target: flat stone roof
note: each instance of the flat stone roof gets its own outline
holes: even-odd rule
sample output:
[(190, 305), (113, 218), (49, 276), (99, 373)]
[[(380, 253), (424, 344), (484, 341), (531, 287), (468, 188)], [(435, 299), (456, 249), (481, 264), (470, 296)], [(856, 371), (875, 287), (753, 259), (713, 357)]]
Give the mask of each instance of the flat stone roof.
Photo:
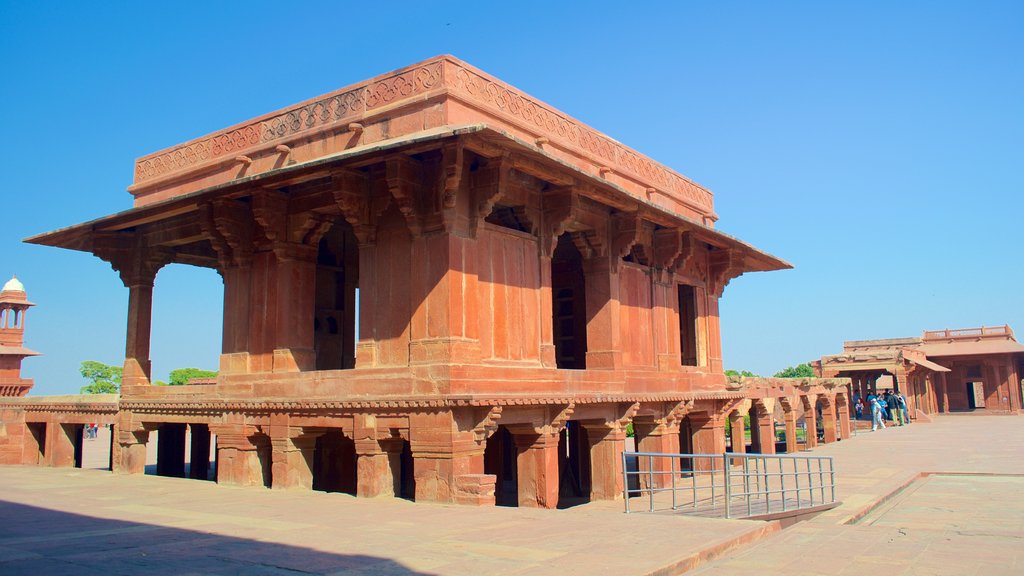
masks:
[(198, 190), (239, 177), (239, 165), (248, 176), (281, 165), (282, 154), (299, 163), (351, 148), (449, 125), (479, 123), (504, 130), (579, 169), (598, 176), (625, 189), (633, 197), (652, 202), (669, 211), (711, 224), (717, 219), (710, 190), (554, 108), (449, 55), (442, 55), (341, 89), (139, 158), (136, 162), (134, 182), (129, 191), (135, 196), (137, 206)]

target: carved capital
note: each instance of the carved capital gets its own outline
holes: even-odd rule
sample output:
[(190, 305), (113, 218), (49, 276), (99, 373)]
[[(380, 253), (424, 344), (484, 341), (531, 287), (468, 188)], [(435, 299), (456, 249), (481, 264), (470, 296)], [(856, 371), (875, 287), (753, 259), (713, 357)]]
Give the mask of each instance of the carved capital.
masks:
[(421, 163), (405, 155), (396, 154), (386, 158), (386, 183), (388, 191), (394, 199), (413, 236), (419, 236), (422, 232), (422, 210), (420, 204), (420, 193), (423, 172)]
[(200, 205), (200, 226), (203, 233), (210, 241), (218, 257), (218, 267), (222, 270), (227, 268), (248, 266), (251, 262), (253, 239), (253, 218), (248, 206), (240, 202), (227, 199), (218, 199)]
[(560, 236), (566, 231), (568, 226), (573, 220), (579, 208), (579, 199), (570, 186), (549, 191), (544, 193), (542, 199), (543, 212), (542, 235), (542, 248), (546, 256), (550, 258), (553, 254)]
[(93, 239), (92, 252), (103, 260), (109, 263), (114, 270), (118, 272), (125, 286), (130, 288), (136, 286), (152, 286), (156, 275), (162, 267), (173, 261), (174, 253), (170, 248), (146, 246), (140, 233), (128, 232), (117, 232), (113, 233), (97, 233)]

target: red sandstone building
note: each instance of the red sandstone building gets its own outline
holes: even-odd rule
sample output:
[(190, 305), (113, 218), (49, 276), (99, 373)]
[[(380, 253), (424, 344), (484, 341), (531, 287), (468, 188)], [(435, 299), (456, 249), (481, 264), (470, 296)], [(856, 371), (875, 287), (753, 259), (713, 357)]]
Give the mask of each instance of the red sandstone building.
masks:
[(1009, 326), (999, 326), (953, 330), (925, 331), (921, 338), (903, 338), (844, 342), (844, 353), (824, 357), (814, 363), (817, 375), (849, 377), (852, 381), (852, 390), (862, 396), (891, 387), (905, 394), (912, 409), (918, 414), (929, 414), (980, 409), (1016, 413), (1021, 410), (1024, 369), (1024, 346), (1017, 342)]
[[(150, 432), (159, 430), (158, 473), (183, 475), (186, 427), (196, 455), (215, 445), (217, 482), (350, 492), (362, 496), (397, 495), (430, 501), (555, 507), (560, 500), (622, 497), (621, 455), (630, 422), (642, 451), (720, 453), (727, 449), (723, 423), (753, 411), (757, 450), (775, 452), (775, 413), (785, 418), (788, 450), (796, 450), (796, 419), (823, 415), (826, 442), (849, 434), (845, 380), (727, 380), (723, 372), (718, 305), (728, 282), (744, 273), (789, 268), (788, 264), (717, 230), (712, 193), (681, 175), (457, 59), (444, 55), (138, 159), (130, 210), (28, 239), (33, 243), (91, 252), (111, 264), (129, 290), (128, 321), (123, 393), (111, 413), (116, 431), (111, 468), (122, 473), (142, 473)], [(159, 269), (174, 263), (216, 268), (224, 280), (224, 316), (220, 374), (213, 385), (151, 387), (149, 347), (153, 284)], [(4, 403), (6, 420), (49, 427), (66, 455), (82, 405), (67, 404), (59, 417), (42, 400)], [(40, 462), (38, 443), (24, 442), (22, 462)], [(209, 462), (192, 457), (192, 476), (204, 478)]]

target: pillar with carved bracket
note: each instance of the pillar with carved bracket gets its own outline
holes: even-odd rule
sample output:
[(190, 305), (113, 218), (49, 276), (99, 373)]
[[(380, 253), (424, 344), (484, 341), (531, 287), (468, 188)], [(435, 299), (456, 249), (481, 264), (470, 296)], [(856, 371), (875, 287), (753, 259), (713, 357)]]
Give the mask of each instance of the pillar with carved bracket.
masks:
[(271, 436), (272, 458), (272, 488), (276, 490), (281, 489), (311, 490), (313, 486), (313, 465), (317, 434), (305, 434), (301, 428), (289, 428), (286, 436)]
[(149, 431), (139, 426), (134, 426), (122, 418), (121, 422), (116, 426), (117, 434), (117, 439), (113, 461), (113, 472), (124, 474), (144, 474), (145, 470), (147, 450), (146, 446), (149, 439)]
[[(637, 440), (637, 451), (662, 454), (677, 454), (679, 450), (679, 424), (666, 418), (660, 419), (638, 418), (633, 420), (634, 433)], [(640, 473), (639, 477), (642, 487), (651, 487), (651, 476), (643, 473), (653, 471), (653, 487), (657, 488), (671, 485), (672, 459), (668, 458), (651, 458), (639, 457), (638, 464)], [(618, 465), (621, 476), (621, 461)]]
[[(716, 407), (702, 412), (693, 412), (689, 415), (693, 432), (693, 453), (719, 455), (725, 453), (725, 438), (724, 427), (725, 417)], [(694, 469), (699, 471), (722, 470), (721, 458), (694, 458)]]
[[(731, 451), (735, 453), (746, 453), (746, 444), (745, 417), (749, 410), (750, 402), (748, 400), (735, 410), (729, 413), (729, 417), (732, 450)], [(741, 463), (738, 459), (733, 463)]]
[(130, 393), (132, 386), (149, 385), (151, 365), (149, 356), (150, 350), (153, 286), (157, 272), (173, 258), (171, 251), (147, 246), (140, 236), (130, 233), (98, 234), (94, 240), (93, 249), (97, 256), (109, 262), (119, 274), (123, 283), (129, 290), (125, 359), (122, 376), (122, 394)]
[(817, 426), (817, 406), (818, 396), (815, 394), (806, 394), (802, 399), (804, 410), (804, 415), (806, 431), (806, 445), (808, 449), (814, 448), (818, 445)]
[(845, 393), (841, 396), (837, 396), (836, 409), (838, 412), (838, 438), (845, 441), (851, 437), (851, 422), (849, 402), (844, 399), (850, 397)]
[(410, 446), (413, 458), (416, 501), (456, 503), (494, 504), (494, 476), (484, 474), (484, 439), (478, 440), (473, 431), (457, 429), (452, 412), (440, 410), (435, 412), (422, 412), (410, 414)]
[(371, 413), (355, 414), (354, 421), (354, 433), (355, 449), (357, 456), (357, 496), (364, 497), (395, 496), (395, 474), (388, 452), (377, 438), (377, 424), (376, 415)]
[(821, 402), (822, 411), (821, 415), (824, 434), (824, 443), (831, 443), (837, 441), (836, 418), (836, 401), (835, 396), (829, 395), (822, 395)]
[(590, 446), (591, 470), (591, 500), (611, 500), (623, 498), (623, 479), (622, 456), (626, 436), (624, 427), (618, 422), (592, 424), (584, 422), (583, 426), (586, 431)]
[(798, 398), (794, 399), (781, 399), (783, 410), (786, 440), (786, 453), (794, 453), (799, 451), (797, 435), (797, 422), (800, 414)]
[(758, 435), (759, 441), (758, 452), (762, 454), (776, 454), (776, 444), (774, 413), (774, 406), (775, 400), (770, 398), (764, 398), (754, 402), (754, 407), (751, 414), (756, 421), (751, 424), (758, 426)]
[(261, 486), (265, 484), (263, 467), (258, 451), (257, 444), (251, 436), (252, 431), (240, 425), (211, 425), (211, 432), (217, 435), (217, 482), (223, 484), (245, 486)]
[(559, 478), (558, 455), (559, 432), (549, 425), (538, 428), (530, 426), (509, 426), (517, 451), (518, 501), (519, 506), (528, 507), (553, 508), (557, 507), (559, 494)]

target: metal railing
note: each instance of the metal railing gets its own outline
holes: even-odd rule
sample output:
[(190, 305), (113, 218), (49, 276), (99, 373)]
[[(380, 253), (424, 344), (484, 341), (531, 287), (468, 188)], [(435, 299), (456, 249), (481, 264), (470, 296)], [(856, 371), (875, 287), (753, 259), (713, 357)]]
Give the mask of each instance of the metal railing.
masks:
[(731, 518), (754, 517), (831, 505), (836, 502), (835, 468), (832, 457), (733, 453), (715, 454), (682, 454), (623, 452), (624, 512), (631, 513), (631, 498), (648, 496), (647, 512), (682, 511), (698, 515)]

